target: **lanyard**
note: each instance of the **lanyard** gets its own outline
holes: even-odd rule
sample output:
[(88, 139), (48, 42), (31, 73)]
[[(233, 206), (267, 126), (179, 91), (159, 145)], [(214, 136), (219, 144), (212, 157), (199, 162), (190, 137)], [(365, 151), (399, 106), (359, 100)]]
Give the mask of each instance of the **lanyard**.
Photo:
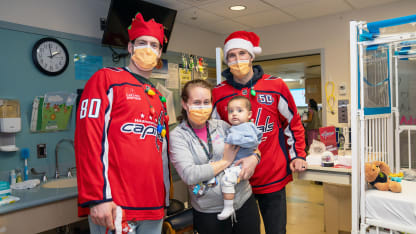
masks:
[(213, 155), (212, 154), (213, 151), (212, 146), (212, 142), (211, 137), (208, 126), (208, 122), (206, 122), (206, 129), (207, 133), (208, 147), (208, 151), (205, 147), (201, 139), (199, 138), (194, 130), (190, 124), (188, 120), (187, 122), (188, 126), (189, 126), (194, 134), (198, 140), (206, 155), (209, 161), (210, 160), (211, 160)]

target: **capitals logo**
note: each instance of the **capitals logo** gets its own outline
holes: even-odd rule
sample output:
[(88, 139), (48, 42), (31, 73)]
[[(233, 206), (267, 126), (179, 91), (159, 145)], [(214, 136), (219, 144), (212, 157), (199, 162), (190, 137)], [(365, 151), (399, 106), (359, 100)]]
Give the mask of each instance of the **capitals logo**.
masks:
[(155, 126), (149, 125), (146, 126), (144, 123), (124, 123), (121, 127), (121, 132), (126, 133), (131, 133), (140, 135), (140, 139), (145, 139), (145, 137), (149, 135), (152, 136), (156, 136), (157, 134), (157, 130)]
[(273, 131), (274, 127), (274, 123), (272, 122), (270, 122), (270, 116), (267, 116), (265, 121), (264, 124), (265, 125), (260, 125), (259, 122), (262, 110), (262, 108), (259, 108), (257, 113), (256, 118), (254, 122), (258, 129), (264, 133), (271, 132)]
[[(163, 143), (163, 138), (158, 130), (158, 129), (154, 123), (146, 120), (140, 119), (135, 119), (135, 122), (131, 122), (125, 123), (120, 128), (121, 132), (126, 133), (131, 133), (136, 134), (140, 136), (140, 139), (144, 139), (148, 136), (155, 136), (155, 143), (158, 151), (160, 151), (160, 144), (157, 143)], [(159, 116), (157, 120), (157, 124), (158, 122), (161, 127), (162, 125), (160, 124), (166, 125), (164, 124), (162, 116), (164, 116), (164, 112), (162, 111)]]

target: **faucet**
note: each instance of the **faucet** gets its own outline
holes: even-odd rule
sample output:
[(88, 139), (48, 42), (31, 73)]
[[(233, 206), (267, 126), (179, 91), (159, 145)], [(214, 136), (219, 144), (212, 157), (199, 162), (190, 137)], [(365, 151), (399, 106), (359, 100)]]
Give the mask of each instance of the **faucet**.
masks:
[(73, 172), (71, 171), (76, 169), (76, 167), (70, 167), (72, 168), (68, 168), (67, 176), (68, 178), (72, 178), (73, 177), (72, 173)]
[(40, 172), (36, 171), (36, 170), (35, 168), (31, 168), (31, 174), (37, 176), (42, 176), (42, 180), (43, 182), (47, 182), (47, 179), (46, 172)]
[(72, 147), (74, 147), (74, 141), (71, 139), (62, 139), (56, 144), (55, 151), (55, 164), (56, 162), (55, 167), (56, 165), (55, 170), (55, 178), (58, 179), (60, 174), (59, 175), (58, 159), (58, 152), (60, 144), (64, 143), (62, 142), (67, 142), (71, 143)]

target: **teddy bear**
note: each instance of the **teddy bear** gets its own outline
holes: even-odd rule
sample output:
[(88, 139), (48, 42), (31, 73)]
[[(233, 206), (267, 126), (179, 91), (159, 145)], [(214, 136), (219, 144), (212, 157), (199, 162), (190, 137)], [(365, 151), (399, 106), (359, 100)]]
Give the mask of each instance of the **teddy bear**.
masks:
[(369, 163), (365, 163), (365, 179), (369, 184), (373, 186), (377, 189), (383, 191), (389, 191), (389, 190), (396, 193), (400, 193), (402, 189), (400, 183), (393, 181), (392, 182), (388, 176), (390, 174), (390, 170), (389, 166), (385, 163), (380, 161), (374, 161)]

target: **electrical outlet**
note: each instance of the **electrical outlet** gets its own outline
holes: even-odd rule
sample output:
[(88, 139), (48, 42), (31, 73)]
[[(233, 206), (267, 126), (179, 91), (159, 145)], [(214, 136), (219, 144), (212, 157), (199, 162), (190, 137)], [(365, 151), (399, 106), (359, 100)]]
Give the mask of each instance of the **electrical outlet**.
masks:
[(40, 158), (46, 158), (47, 153), (46, 148), (46, 144), (38, 144), (37, 147), (37, 157)]
[(105, 30), (107, 22), (106, 18), (100, 18), (100, 30), (103, 31)]
[(349, 101), (347, 100), (338, 100), (338, 122), (341, 123), (348, 123), (348, 105)]

